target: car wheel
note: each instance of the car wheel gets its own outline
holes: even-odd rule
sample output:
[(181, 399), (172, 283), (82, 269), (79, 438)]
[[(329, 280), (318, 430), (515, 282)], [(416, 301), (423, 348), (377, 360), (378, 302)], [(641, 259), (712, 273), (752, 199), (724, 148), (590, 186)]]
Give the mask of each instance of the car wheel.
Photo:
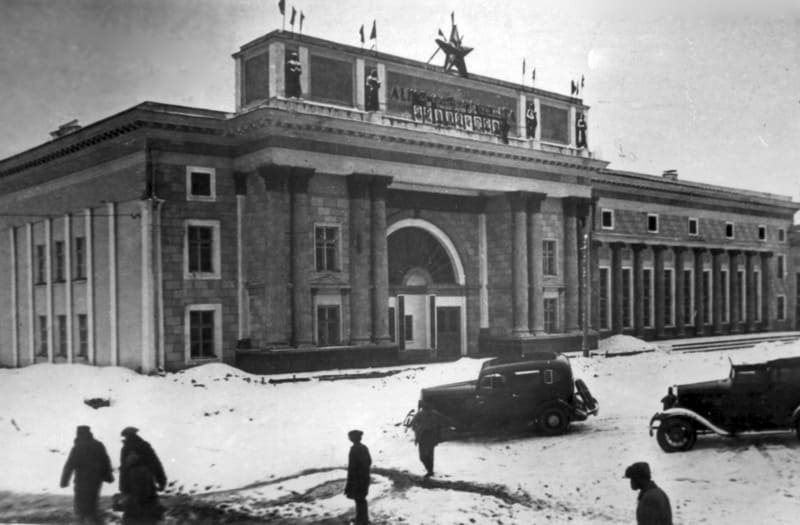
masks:
[(544, 409), (540, 414), (538, 418), (539, 425), (538, 426), (540, 431), (547, 435), (557, 435), (565, 432), (569, 424), (569, 419), (566, 411), (562, 408), (558, 406), (551, 406)]
[(694, 425), (688, 420), (684, 418), (670, 418), (661, 422), (657, 432), (657, 440), (659, 445), (664, 451), (669, 453), (682, 451), (686, 451), (692, 448), (696, 441), (697, 434)]

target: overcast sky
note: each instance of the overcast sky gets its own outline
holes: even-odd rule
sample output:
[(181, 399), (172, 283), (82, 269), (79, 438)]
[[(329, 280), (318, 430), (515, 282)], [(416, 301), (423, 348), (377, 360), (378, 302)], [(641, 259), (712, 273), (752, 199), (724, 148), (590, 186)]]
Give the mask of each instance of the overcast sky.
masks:
[[(536, 87), (569, 95), (570, 80), (586, 76), (583, 99), (589, 106), (589, 146), (613, 168), (653, 174), (676, 168), (682, 179), (784, 194), (800, 200), (800, 4), (775, 0), (746, 1), (668, 1), (669, 7), (642, 8), (657, 2), (636, 0), (507, 0), (423, 1), (287, 0), (287, 16), (293, 5), (306, 16), (302, 33), (359, 46), (358, 28), (364, 23), (368, 35), (373, 20), (377, 20), (378, 50), (426, 62), (436, 48), (434, 41), (439, 28), (448, 33), (452, 10), (466, 45), (476, 48), (466, 59), (469, 71), (521, 83), (523, 58), (527, 63), (526, 85), (531, 85), (530, 70), (537, 68)], [(148, 100), (230, 111), (234, 109), (234, 70), (231, 55), (243, 44), (282, 26), (276, 0), (0, 0), (0, 159), (47, 141), (51, 130), (76, 117), (85, 125)], [(440, 53), (432, 63), (444, 61)]]

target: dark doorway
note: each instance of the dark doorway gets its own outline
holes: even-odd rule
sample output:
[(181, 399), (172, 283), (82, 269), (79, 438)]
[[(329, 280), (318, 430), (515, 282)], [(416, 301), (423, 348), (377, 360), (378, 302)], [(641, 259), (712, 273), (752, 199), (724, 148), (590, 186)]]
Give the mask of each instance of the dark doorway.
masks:
[(454, 307), (439, 307), (436, 309), (437, 347), (439, 357), (458, 359), (461, 355), (461, 330), (460, 307), (456, 306)]

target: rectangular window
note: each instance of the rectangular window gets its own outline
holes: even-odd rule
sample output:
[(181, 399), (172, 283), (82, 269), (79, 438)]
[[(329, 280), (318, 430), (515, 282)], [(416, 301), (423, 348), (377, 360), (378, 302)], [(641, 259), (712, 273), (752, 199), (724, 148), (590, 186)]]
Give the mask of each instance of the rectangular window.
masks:
[(65, 246), (64, 241), (55, 241), (54, 246), (54, 280), (57, 282), (64, 282), (65, 258)]
[(414, 337), (413, 322), (413, 315), (404, 315), (404, 341), (413, 341)]
[(556, 333), (558, 330), (558, 300), (555, 298), (546, 298), (543, 300), (544, 320), (544, 328), (546, 333)]
[(782, 321), (786, 320), (785, 296), (779, 294), (776, 298), (776, 310), (777, 320)]
[(651, 233), (658, 233), (659, 229), (659, 216), (656, 214), (647, 214), (647, 231)]
[(67, 356), (67, 319), (66, 315), (57, 315), (56, 319), (57, 323), (57, 329), (58, 339), (56, 344), (58, 351), (59, 356)]
[(758, 225), (758, 239), (762, 241), (765, 241), (767, 236), (766, 233), (766, 226), (762, 225)]
[(38, 356), (48, 356), (48, 333), (47, 316), (38, 316), (39, 328), (39, 349)]
[(212, 358), (216, 357), (215, 349), (216, 341), (215, 310), (192, 310), (189, 312), (190, 352), (190, 358), (195, 359)]
[(756, 301), (756, 305), (755, 320), (760, 322), (762, 319), (762, 283), (761, 274), (760, 270), (753, 270), (753, 276), (755, 283)]
[(85, 237), (76, 237), (74, 240), (74, 255), (75, 259), (74, 270), (74, 279), (78, 280), (86, 278), (86, 252)]
[(628, 328), (632, 327), (632, 272), (630, 268), (622, 268), (622, 296), (623, 322), (623, 326)]
[(651, 269), (643, 269), (643, 284), (642, 297), (643, 319), (643, 325), (646, 327), (652, 327), (652, 318), (651, 314), (652, 308), (652, 275), (653, 273)]
[(614, 210), (602, 209), (601, 212), (601, 225), (602, 229), (614, 230)]
[(729, 311), (729, 271), (724, 269), (720, 271), (720, 276), (721, 284), (722, 288), (720, 292), (721, 298), (722, 313), (723, 319), (721, 320), (725, 323), (729, 322), (730, 318)]
[(319, 305), (317, 308), (317, 344), (322, 347), (327, 346), (334, 346), (340, 344), (340, 307), (337, 305)]
[(219, 279), (221, 275), (220, 258), (220, 228), (219, 221), (197, 220), (186, 220), (185, 225), (185, 241), (184, 252), (185, 260), (184, 279)]
[(35, 246), (36, 258), (36, 283), (41, 284), (46, 283), (47, 279), (47, 274), (46, 270), (47, 266), (45, 245), (40, 244)]
[(673, 315), (673, 269), (664, 269), (664, 322), (665, 326), (671, 326), (674, 324)]
[(78, 339), (77, 354), (78, 357), (86, 357), (88, 354), (88, 323), (86, 314), (78, 314), (77, 317)]
[(746, 280), (746, 272), (740, 268), (737, 272), (738, 277), (737, 282), (739, 297), (740, 304), (739, 313), (739, 321), (746, 321), (747, 299), (746, 295), (747, 291)]
[(705, 324), (711, 324), (712, 321), (711, 316), (712, 297), (711, 296), (712, 289), (711, 282), (711, 270), (704, 270), (702, 278), (703, 298), (702, 306), (703, 310), (703, 320)]
[(785, 275), (785, 254), (778, 254), (776, 257), (776, 267), (777, 265), (776, 271), (778, 279), (784, 279)]
[(340, 271), (339, 256), (339, 227), (321, 226), (315, 227), (315, 249), (316, 271)]
[(601, 330), (608, 330), (610, 327), (609, 317), (610, 309), (610, 272), (608, 268), (602, 267), (599, 270), (599, 324)]
[(691, 236), (697, 236), (699, 233), (699, 222), (697, 218), (689, 218), (688, 221), (688, 234)]
[(729, 239), (733, 239), (734, 237), (734, 223), (730, 222), (726, 222), (725, 227), (725, 237)]
[(683, 308), (684, 324), (688, 326), (694, 325), (694, 288), (693, 271), (684, 269), (683, 272), (684, 277), (683, 282), (683, 301), (684, 299)]
[(557, 275), (556, 245), (556, 241), (552, 240), (543, 240), (543, 275), (553, 276)]
[(212, 202), (216, 200), (216, 183), (215, 176), (217, 171), (213, 168), (187, 166), (186, 171), (186, 199), (189, 201), (199, 201)]
[(786, 238), (786, 230), (783, 228), (779, 228), (778, 231), (778, 241), (781, 242), (785, 242)]

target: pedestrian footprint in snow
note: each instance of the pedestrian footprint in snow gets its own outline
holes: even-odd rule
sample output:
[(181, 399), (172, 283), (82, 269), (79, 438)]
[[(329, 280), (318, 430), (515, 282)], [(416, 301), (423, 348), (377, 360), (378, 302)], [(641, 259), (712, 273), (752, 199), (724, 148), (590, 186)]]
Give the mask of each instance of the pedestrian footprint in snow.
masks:
[(370, 475), (371, 459), (368, 448), (360, 442), (364, 433), (359, 430), (352, 430), (348, 433), (348, 437), (353, 444), (349, 452), (348, 471), (345, 493), (346, 497), (355, 501), (356, 510), (355, 525), (366, 525), (369, 523), (368, 514), (368, 508), (366, 498), (368, 493), (370, 482)]
[(415, 436), (415, 442), (418, 446), (419, 458), (426, 470), (425, 478), (430, 477), (434, 475), (434, 451), (436, 446), (441, 440), (441, 417), (437, 412), (429, 408), (420, 400), (419, 409), (412, 419), (410, 424)]
[(636, 515), (638, 525), (672, 525), (672, 516), (670, 503), (666, 493), (652, 481), (650, 468), (647, 462), (636, 462), (629, 466), (625, 471), (624, 477), (629, 478), (631, 489), (640, 491), (638, 497)]
[(74, 509), (78, 523), (83, 524), (99, 524), (103, 523), (98, 511), (98, 501), (103, 481), (112, 483), (114, 479), (110, 459), (103, 444), (94, 438), (89, 426), (77, 426), (75, 441), (63, 469), (60, 483), (61, 487), (67, 487), (73, 472), (75, 473), (74, 486)]
[(166, 476), (159, 458), (149, 443), (141, 438), (138, 434), (138, 429), (131, 427), (127, 427), (122, 431), (123, 445), (120, 457), (119, 489), (122, 495), (123, 523), (127, 525), (132, 524), (155, 524), (163, 517), (163, 508), (159, 501), (157, 491), (164, 490), (166, 483)]

